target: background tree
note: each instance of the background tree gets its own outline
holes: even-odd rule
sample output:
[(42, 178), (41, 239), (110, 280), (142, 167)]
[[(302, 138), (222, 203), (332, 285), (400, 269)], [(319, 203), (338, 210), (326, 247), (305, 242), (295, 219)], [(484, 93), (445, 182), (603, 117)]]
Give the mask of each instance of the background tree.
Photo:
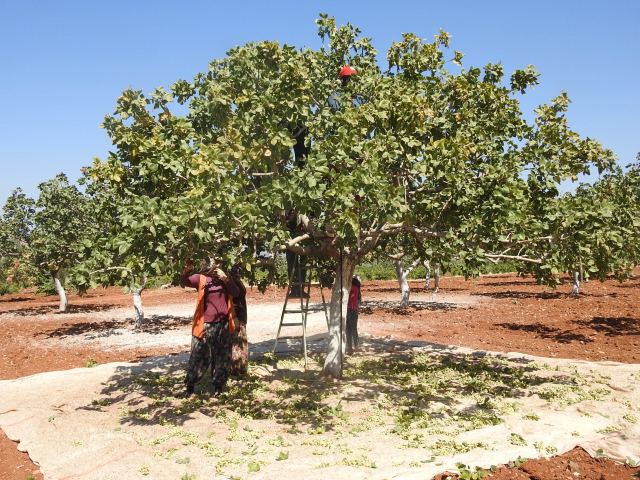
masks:
[[(159, 87), (148, 99), (139, 91), (127, 90), (118, 100), (115, 114), (107, 116), (103, 124), (116, 148), (105, 162), (96, 160), (87, 175), (102, 188), (108, 187), (122, 205), (111, 240), (138, 259), (139, 276), (153, 272), (174, 272), (182, 258), (217, 254), (231, 262), (242, 261), (250, 273), (284, 249), (334, 260), (336, 277), (332, 291), (329, 345), (323, 373), (340, 378), (344, 348), (344, 322), (349, 289), (356, 264), (375, 248), (381, 238), (404, 233), (441, 240), (444, 251), (455, 251), (466, 275), (476, 275), (489, 258), (497, 262), (513, 242), (538, 241), (535, 229), (527, 228), (528, 201), (551, 193), (561, 181), (587, 171), (590, 164), (603, 171), (613, 166), (614, 156), (591, 139), (583, 140), (568, 128), (563, 116), (568, 100), (564, 94), (537, 110), (536, 124), (530, 126), (522, 117), (515, 94), (537, 83), (537, 73), (531, 66), (513, 73), (507, 86), (502, 85), (503, 72), (500, 64), (450, 73), (446, 63), (460, 64), (463, 54), (456, 52), (446, 61), (443, 49), (449, 47), (449, 35), (441, 31), (432, 44), (408, 33), (387, 52), (388, 67), (384, 70), (377, 64), (377, 52), (353, 25), (336, 26), (333, 19), (323, 14), (317, 22), (322, 43), (319, 50), (302, 49), (267, 41), (234, 48), (191, 81), (180, 80), (171, 86), (172, 94)], [(304, 130), (309, 153), (303, 164), (293, 162), (294, 131)], [(342, 88), (336, 74), (345, 63), (360, 71), (357, 80)], [(294, 208), (304, 230), (292, 236), (285, 217)], [(190, 106), (185, 117), (173, 116), (167, 107), (172, 99)], [(329, 107), (327, 100), (331, 95), (336, 106)]]
[(33, 218), (34, 225), (29, 238), (30, 255), (29, 260), (34, 266), (47, 272), (51, 277), (55, 288), (60, 298), (59, 311), (66, 311), (68, 304), (66, 292), (60, 280), (59, 275), (60, 270), (67, 266), (73, 266), (78, 262), (83, 240), (93, 235), (95, 227), (95, 218), (88, 198), (74, 185), (70, 184), (65, 174), (61, 173), (53, 179), (43, 183), (38, 186), (40, 193), (35, 205), (36, 209)]
[[(399, 306), (402, 308), (409, 306), (410, 294), (409, 275), (418, 267), (427, 267), (433, 251), (431, 247), (429, 239), (423, 242), (419, 235), (403, 233), (397, 236), (381, 238), (376, 249), (378, 258), (382, 255), (390, 259), (392, 263), (398, 283), (400, 291), (400, 301)], [(429, 287), (426, 284), (425, 289)]]
[(30, 237), (33, 227), (34, 206), (35, 202), (29, 198), (19, 188), (14, 190), (4, 205), (0, 225), (0, 258), (2, 259), (3, 273), (9, 275), (12, 281), (16, 283), (22, 283), (27, 281), (30, 274), (28, 265), (24, 260), (25, 255), (29, 254), (28, 250)]
[(90, 200), (95, 226), (90, 236), (83, 239), (80, 251), (80, 261), (74, 270), (74, 280), (80, 292), (102, 285), (105, 288), (109, 286), (121, 286), (126, 293), (132, 293), (135, 328), (141, 328), (145, 322), (142, 294), (147, 285), (148, 277), (158, 272), (172, 271), (172, 266), (165, 267), (163, 259), (160, 267), (154, 262), (146, 263), (146, 259), (137, 256), (136, 246), (145, 239), (136, 237), (138, 224), (129, 224), (131, 217), (118, 196), (114, 195), (107, 186), (87, 180), (86, 174), (79, 182), (86, 186), (86, 194)]
[(561, 282), (560, 273), (567, 272), (573, 276), (573, 293), (578, 294), (580, 279), (583, 274), (603, 280), (611, 271), (620, 279), (626, 278), (626, 273), (638, 263), (638, 228), (640, 224), (638, 164), (629, 165), (627, 173), (618, 167), (612, 168), (593, 184), (582, 184), (572, 193), (560, 194), (556, 191), (547, 191), (542, 195), (531, 195), (527, 206), (529, 210), (520, 212), (510, 219), (515, 227), (509, 237), (504, 237), (503, 252), (486, 255), (491, 259), (506, 259), (522, 262), (522, 270), (536, 275), (541, 282), (554, 286)]
[(31, 233), (33, 229), (33, 216), (35, 212), (35, 202), (24, 194), (20, 188), (16, 188), (3, 206), (2, 225), (0, 232), (0, 247), (2, 256), (16, 256), (20, 250), (28, 246)]

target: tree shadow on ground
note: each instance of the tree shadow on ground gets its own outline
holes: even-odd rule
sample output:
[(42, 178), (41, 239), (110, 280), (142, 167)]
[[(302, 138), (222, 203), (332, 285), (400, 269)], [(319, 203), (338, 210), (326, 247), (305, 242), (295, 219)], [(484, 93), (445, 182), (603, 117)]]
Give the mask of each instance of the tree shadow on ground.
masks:
[(134, 322), (132, 318), (124, 321), (110, 320), (104, 320), (70, 323), (66, 323), (55, 329), (45, 332), (39, 332), (33, 336), (40, 337), (44, 336), (46, 339), (92, 334), (96, 337), (107, 337), (122, 334), (118, 331), (126, 328), (130, 333), (151, 334), (157, 335), (161, 334), (167, 330), (172, 330), (179, 329), (190, 324), (193, 320), (189, 317), (185, 317), (169, 315), (152, 315), (140, 329), (133, 329)]
[(113, 320), (101, 320), (97, 321), (91, 321), (72, 323), (65, 323), (55, 329), (45, 332), (39, 332), (33, 335), (35, 337), (43, 337), (47, 339), (57, 338), (82, 335), (89, 333), (100, 332), (105, 332), (106, 336), (108, 336), (107, 332), (112, 332), (116, 329), (122, 328), (127, 325), (128, 322), (117, 321)]
[(362, 290), (366, 290), (366, 292), (388, 293), (392, 292), (396, 293), (400, 293), (400, 289), (399, 289), (398, 285), (390, 286), (372, 286), (368, 285)]
[(572, 330), (564, 330), (554, 327), (550, 327), (541, 323), (526, 324), (512, 323), (500, 323), (495, 325), (515, 332), (521, 332), (531, 334), (535, 334), (538, 338), (550, 339), (560, 343), (569, 343), (572, 341), (581, 341), (586, 343), (590, 343), (594, 341), (590, 337)]
[(629, 280), (623, 283), (619, 283), (615, 285), (615, 288), (636, 288), (638, 287), (637, 283), (639, 282), (633, 280)]
[(460, 307), (456, 303), (446, 302), (439, 302), (435, 301), (429, 302), (411, 300), (409, 307), (399, 307), (398, 302), (382, 301), (369, 301), (363, 302), (359, 310), (361, 315), (370, 315), (374, 313), (374, 309), (382, 309), (395, 315), (404, 316), (410, 316), (419, 311), (452, 311)]
[[(186, 357), (165, 361), (160, 367), (149, 360), (141, 365), (122, 367), (107, 381), (97, 405), (125, 406), (120, 423), (124, 425), (155, 424), (181, 426), (193, 419), (196, 412), (224, 423), (241, 435), (248, 435), (241, 430), (237, 420), (271, 420), (294, 429), (303, 425), (307, 428), (321, 428), (325, 433), (347, 426), (341, 421), (345, 414), (338, 399), (367, 403), (371, 405), (389, 404), (388, 423), (393, 425), (395, 417), (403, 415), (404, 407), (396, 412), (396, 406), (406, 407), (409, 412), (436, 403), (455, 407), (459, 396), (487, 400), (464, 408), (459, 415), (470, 415), (478, 412), (488, 416), (496, 405), (488, 405), (497, 398), (519, 398), (528, 394), (523, 388), (523, 382), (532, 385), (566, 380), (560, 377), (546, 378), (527, 375), (537, 369), (528, 358), (515, 359), (483, 353), (478, 355), (449, 352), (440, 355), (432, 352), (415, 356), (405, 347), (389, 346), (385, 351), (370, 352), (365, 356), (347, 359), (343, 380), (333, 381), (321, 377), (322, 356), (310, 356), (310, 370), (304, 370), (299, 356), (273, 358), (267, 355), (251, 366), (252, 375), (245, 375), (232, 381), (222, 395), (215, 398), (209, 372), (196, 386), (196, 395), (188, 399), (183, 398)], [(424, 379), (406, 384), (406, 379), (416, 374)], [(487, 377), (499, 379), (499, 385), (486, 383)], [(97, 408), (95, 403), (84, 408)]]
[[(572, 341), (580, 341), (586, 343), (592, 343), (596, 340), (589, 335), (576, 332), (576, 329), (562, 329), (539, 323), (523, 324), (507, 322), (496, 324), (496, 327), (504, 328), (512, 331), (522, 332), (536, 335), (541, 338), (554, 340), (559, 343), (568, 343)], [(640, 335), (640, 320), (627, 317), (594, 317), (590, 320), (575, 320), (571, 322), (580, 328), (595, 330), (598, 333), (602, 333), (609, 337), (618, 337), (632, 335)]]
[(5, 310), (1, 313), (9, 313), (18, 316), (29, 316), (53, 314), (67, 315), (68, 314), (89, 314), (109, 310), (115, 308), (121, 307), (121, 305), (115, 304), (98, 304), (68, 305), (67, 310), (64, 312), (59, 311), (59, 305), (57, 300), (55, 304), (47, 305), (40, 305), (26, 308), (20, 307)]
[(516, 288), (527, 287), (540, 287), (542, 286), (534, 281), (528, 280), (520, 280), (518, 281), (514, 280), (508, 281), (503, 280), (501, 281), (495, 281), (481, 282), (483, 283), (478, 285), (481, 287), (488, 287), (492, 286), (511, 287)]
[(553, 300), (562, 299), (567, 300), (579, 298), (570, 294), (555, 291), (551, 292), (531, 292), (508, 290), (510, 291), (498, 292), (482, 292), (470, 293), (471, 296), (481, 296), (496, 299), (538, 299)]
[(0, 299), (0, 304), (3, 303), (8, 303), (23, 302), (32, 301), (34, 297), (30, 296), (20, 296), (22, 297), (4, 298)]
[(624, 317), (594, 317), (590, 320), (577, 320), (572, 322), (582, 327), (595, 330), (599, 333), (603, 333), (607, 336), (611, 337), (615, 337), (631, 335), (640, 335), (640, 321), (638, 318)]

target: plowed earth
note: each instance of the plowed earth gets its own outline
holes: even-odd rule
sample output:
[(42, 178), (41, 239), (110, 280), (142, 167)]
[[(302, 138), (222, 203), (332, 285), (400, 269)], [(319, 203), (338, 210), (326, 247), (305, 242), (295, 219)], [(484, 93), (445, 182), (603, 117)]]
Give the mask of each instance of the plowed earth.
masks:
[[(623, 284), (610, 279), (603, 283), (592, 281), (585, 284), (577, 298), (570, 295), (571, 286), (568, 282), (554, 290), (538, 285), (533, 278), (519, 278), (512, 274), (482, 276), (477, 280), (465, 280), (460, 277), (442, 277), (438, 294), (423, 290), (423, 282), (411, 282), (411, 307), (398, 309), (399, 292), (396, 282), (365, 282), (362, 293), (364, 302), (360, 310), (359, 330), (378, 336), (389, 336), (398, 340), (415, 340), (501, 352), (519, 352), (549, 357), (632, 363), (640, 363), (640, 279), (633, 277)], [(42, 372), (61, 370), (84, 366), (90, 356), (100, 363), (116, 361), (134, 361), (147, 356), (177, 353), (175, 346), (132, 347), (118, 350), (96, 343), (66, 342), (69, 337), (94, 332), (113, 326), (108, 312), (131, 307), (131, 297), (114, 288), (95, 290), (81, 297), (69, 295), (69, 315), (57, 313), (58, 297), (38, 297), (28, 292), (0, 297), (0, 379), (11, 379)], [(630, 478), (638, 469), (620, 465), (602, 458), (594, 459), (580, 448), (560, 456), (528, 461), (517, 467), (501, 466), (487, 478), (537, 480), (576, 478), (591, 480)], [(16, 444), (0, 433), (0, 477), (4, 480), (23, 480), (29, 475), (39, 480), (43, 477), (27, 455), (17, 451)], [(143, 292), (143, 300), (145, 307), (195, 303), (195, 292), (173, 288)], [(262, 303), (282, 303), (285, 291), (272, 289), (263, 294), (251, 289), (247, 296)], [(189, 318), (172, 318), (161, 324), (162, 328), (182, 329), (189, 324)], [(436, 480), (455, 479), (455, 475), (443, 474)], [(320, 299), (320, 292), (313, 290), (312, 301)]]

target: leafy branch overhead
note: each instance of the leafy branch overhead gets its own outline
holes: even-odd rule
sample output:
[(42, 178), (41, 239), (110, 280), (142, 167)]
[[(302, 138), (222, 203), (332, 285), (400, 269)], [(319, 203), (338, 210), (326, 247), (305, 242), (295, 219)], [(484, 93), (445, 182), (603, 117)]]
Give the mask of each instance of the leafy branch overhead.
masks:
[[(588, 171), (590, 164), (602, 172), (612, 167), (614, 156), (591, 139), (583, 140), (569, 129), (565, 116), (569, 98), (564, 94), (538, 109), (534, 126), (525, 123), (514, 95), (537, 83), (538, 74), (532, 66), (514, 72), (507, 87), (502, 85), (504, 73), (500, 63), (465, 69), (456, 75), (446, 71), (446, 64), (462, 62), (462, 54), (456, 51), (452, 60), (444, 60), (451, 36), (441, 31), (431, 43), (407, 33), (387, 51), (387, 70), (380, 69), (370, 39), (361, 38), (358, 29), (350, 25), (337, 27), (333, 19), (324, 15), (317, 21), (323, 46), (320, 50), (300, 49), (268, 41), (232, 48), (224, 58), (211, 62), (207, 71), (171, 85), (171, 94), (160, 87), (147, 97), (140, 91), (128, 90), (119, 98), (114, 116), (106, 116), (103, 126), (117, 148), (105, 162), (97, 161), (87, 173), (93, 181), (109, 185), (111, 192), (123, 201), (119, 218), (120, 252), (135, 248), (160, 271), (166, 259), (217, 251), (229, 257), (243, 257), (244, 263), (255, 263), (259, 254), (290, 239), (280, 214), (293, 208), (315, 221), (307, 227), (313, 239), (322, 235), (321, 226), (329, 222), (338, 233), (340, 245), (354, 247), (362, 234), (372, 237), (418, 228), (424, 235), (446, 238), (445, 245), (482, 260), (482, 249), (469, 249), (470, 243), (496, 249), (496, 240), (528, 222), (528, 216), (545, 212), (531, 211), (530, 203), (557, 192), (559, 182)], [(291, 151), (295, 143), (292, 126), (304, 126), (309, 153), (303, 167), (296, 167)], [(346, 62), (358, 70), (358, 79), (341, 89), (336, 73)], [(173, 100), (190, 105), (185, 117), (173, 115), (168, 107)], [(327, 99), (337, 91), (340, 109), (330, 109)], [(533, 238), (526, 229), (518, 237)], [(314, 252), (324, 247), (316, 240)]]

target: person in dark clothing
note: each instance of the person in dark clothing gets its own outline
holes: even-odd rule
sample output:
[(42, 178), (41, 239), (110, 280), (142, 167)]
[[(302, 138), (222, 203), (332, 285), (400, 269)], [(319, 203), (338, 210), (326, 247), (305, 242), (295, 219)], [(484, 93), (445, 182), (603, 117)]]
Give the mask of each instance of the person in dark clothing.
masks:
[(246, 288), (240, 278), (242, 273), (241, 267), (235, 266), (230, 272), (232, 278), (239, 290), (239, 295), (233, 298), (233, 303), (237, 321), (235, 331), (231, 334), (232, 346), (231, 371), (230, 375), (234, 376), (246, 374), (248, 371), (248, 362), (249, 356), (247, 332), (247, 315)]
[[(229, 332), (229, 296), (237, 297), (240, 292), (237, 285), (232, 278), (220, 269), (218, 264), (212, 259), (202, 260), (200, 273), (190, 275), (194, 262), (188, 261), (180, 278), (180, 284), (186, 287), (199, 288), (199, 299), (203, 296), (204, 307), (203, 312), (203, 324), (201, 337), (192, 334), (190, 358), (185, 382), (187, 386), (186, 397), (194, 393), (195, 384), (203, 377), (207, 370), (211, 369), (214, 388), (214, 395), (221, 393), (227, 381), (230, 372), (231, 354), (231, 336)], [(206, 277), (203, 282), (203, 292), (200, 291), (202, 276)], [(198, 311), (198, 307), (194, 319), (194, 330)]]
[(308, 128), (303, 125), (299, 125), (293, 130), (292, 134), (297, 143), (293, 146), (294, 151), (294, 155), (295, 163), (298, 168), (304, 168), (306, 164), (305, 159), (308, 155), (311, 149), (310, 145), (306, 145), (306, 137), (308, 133)]
[[(292, 297), (309, 296), (303, 290), (299, 284), (306, 282), (306, 256), (302, 256), (288, 250), (286, 252), (288, 277), (293, 285), (291, 286), (290, 295)], [(293, 128), (290, 125), (288, 128), (296, 142), (294, 146), (294, 163), (297, 168), (304, 168), (306, 164), (305, 158), (309, 155), (311, 148), (311, 144), (307, 145), (306, 138), (309, 131), (307, 126), (301, 124)], [(289, 213), (287, 219), (287, 225), (293, 238), (300, 233), (300, 227), (295, 210), (293, 208)], [(355, 67), (345, 66), (339, 71), (339, 77), (342, 88), (346, 87), (349, 83), (353, 74), (359, 74)], [(338, 102), (339, 92), (335, 92), (329, 96), (328, 101), (331, 108), (335, 110), (341, 110)], [(329, 223), (326, 223), (324, 228), (326, 236), (330, 238), (335, 237), (335, 231)], [(355, 96), (352, 100), (353, 106), (358, 106), (361, 104)], [(297, 258), (301, 268), (300, 273), (294, 266), (296, 262)]]
[[(308, 296), (300, 284), (306, 282), (306, 255), (299, 255), (289, 250), (286, 250), (287, 270), (287, 275), (291, 282), (290, 297), (298, 298), (302, 295), (304, 297)], [(295, 210), (291, 210), (287, 217), (287, 225), (291, 233), (291, 237), (294, 238), (303, 233), (301, 226), (298, 221), (298, 217)], [(296, 258), (298, 259), (300, 270), (297, 268), (293, 268), (296, 262)]]
[(346, 331), (346, 336), (347, 344), (346, 353), (350, 355), (358, 351), (359, 341), (357, 329), (359, 307), (362, 299), (361, 294), (362, 279), (356, 275), (352, 277), (352, 283), (347, 308)]
[[(339, 74), (339, 78), (341, 81), (341, 87), (344, 88), (350, 83), (353, 74), (357, 74), (359, 73), (354, 67), (348, 66), (344, 66), (341, 70)], [(340, 91), (336, 91), (331, 94), (328, 98), (328, 103), (332, 110), (337, 111), (341, 111), (342, 109), (339, 103)], [(351, 97), (351, 101), (354, 107), (359, 107), (362, 103), (361, 98), (357, 96)]]

